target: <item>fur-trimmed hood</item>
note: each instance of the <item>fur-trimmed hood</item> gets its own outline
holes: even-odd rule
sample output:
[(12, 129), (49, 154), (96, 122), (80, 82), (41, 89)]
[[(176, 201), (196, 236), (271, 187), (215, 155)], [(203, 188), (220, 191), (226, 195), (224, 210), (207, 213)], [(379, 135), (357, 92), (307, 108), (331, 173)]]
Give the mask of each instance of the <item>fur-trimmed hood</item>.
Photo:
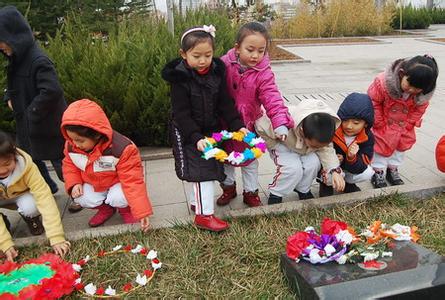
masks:
[[(192, 69), (190, 68), (182, 58), (178, 58), (166, 64), (161, 73), (163, 79), (171, 83), (177, 83), (188, 79), (192, 77), (197, 73)], [(223, 62), (218, 58), (213, 58), (212, 60), (211, 69), (216, 75), (221, 76), (225, 74), (225, 66)]]
[[(395, 61), (386, 69), (384, 77), (385, 81), (385, 85), (389, 95), (394, 99), (398, 99), (402, 98), (403, 92), (401, 88), (401, 82), (399, 74), (400, 72), (401, 66), (404, 61), (409, 60), (409, 59), (399, 59)], [(414, 101), (419, 105), (424, 103), (430, 100), (434, 93), (434, 90), (427, 94), (422, 94), (424, 93), (419, 94), (414, 97)]]

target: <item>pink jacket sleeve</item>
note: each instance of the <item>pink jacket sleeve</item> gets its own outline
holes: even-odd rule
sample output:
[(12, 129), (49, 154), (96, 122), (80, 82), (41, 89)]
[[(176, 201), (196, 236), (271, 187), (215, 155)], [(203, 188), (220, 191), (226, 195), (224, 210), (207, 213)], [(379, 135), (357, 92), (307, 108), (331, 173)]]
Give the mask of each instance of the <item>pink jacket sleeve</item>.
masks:
[(378, 77), (376, 77), (369, 87), (367, 92), (369, 97), (371, 98), (374, 109), (374, 128), (378, 128), (383, 127), (385, 123), (384, 124), (383, 103), (385, 98), (384, 95), (384, 90)]
[(294, 122), (288, 111), (288, 108), (284, 104), (283, 99), (276, 85), (273, 72), (269, 68), (263, 72), (259, 78), (258, 87), (259, 92), (258, 96), (261, 103), (265, 109), (267, 115), (271, 121), (274, 129), (282, 125), (288, 127), (289, 129), (294, 127)]

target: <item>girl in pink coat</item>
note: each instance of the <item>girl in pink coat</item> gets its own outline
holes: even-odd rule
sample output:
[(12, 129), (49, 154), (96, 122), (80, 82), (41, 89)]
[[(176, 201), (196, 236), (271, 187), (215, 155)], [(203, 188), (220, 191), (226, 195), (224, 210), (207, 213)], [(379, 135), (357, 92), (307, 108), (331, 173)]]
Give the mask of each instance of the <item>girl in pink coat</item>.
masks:
[[(235, 45), (228, 53), (221, 58), (226, 66), (226, 75), (228, 92), (235, 102), (236, 107), (240, 114), (246, 126), (250, 131), (254, 131), (254, 123), (265, 113), (271, 121), (278, 139), (286, 139), (289, 128), (293, 128), (294, 122), (283, 102), (283, 99), (275, 83), (274, 76), (270, 66), (270, 62), (267, 50), (270, 39), (266, 28), (258, 22), (251, 22), (242, 26), (238, 32)], [(260, 206), (261, 202), (258, 195), (258, 160), (253, 160), (247, 165), (241, 166), (243, 182), (243, 202), (251, 207)], [(225, 165), (225, 172), (226, 178), (222, 183), (223, 195), (217, 199), (217, 205), (226, 205), (236, 196), (235, 169), (232, 165)]]
[(375, 122), (372, 130), (375, 136), (375, 153), (372, 163), (375, 173), (371, 180), (375, 188), (379, 188), (387, 186), (385, 179), (386, 170), (386, 178), (391, 185), (400, 185), (404, 183), (399, 174), (398, 167), (402, 164), (405, 151), (410, 150), (416, 141), (415, 127), (420, 127), (423, 115), (435, 90), (438, 73), (438, 67), (434, 58), (428, 55), (424, 56), (416, 56), (410, 59), (398, 59), (384, 72), (378, 75), (368, 89), (368, 94), (372, 100), (375, 114)]

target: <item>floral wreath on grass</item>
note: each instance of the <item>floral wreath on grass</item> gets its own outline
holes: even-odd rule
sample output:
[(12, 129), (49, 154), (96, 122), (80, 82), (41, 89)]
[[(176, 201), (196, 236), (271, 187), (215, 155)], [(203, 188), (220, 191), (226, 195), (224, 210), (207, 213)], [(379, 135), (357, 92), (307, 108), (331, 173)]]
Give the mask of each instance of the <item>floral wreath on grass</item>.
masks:
[(364, 267), (371, 268), (379, 268), (383, 263), (376, 261), (379, 257), (392, 257), (392, 252), (389, 244), (389, 240), (406, 241), (410, 240), (415, 242), (421, 237), (416, 233), (417, 227), (411, 227), (398, 224), (391, 226), (384, 224), (380, 221), (375, 221), (358, 235), (353, 228), (344, 222), (331, 220), (326, 218), (322, 221), (321, 228), (321, 234), (318, 234), (313, 227), (308, 227), (303, 231), (299, 231), (287, 238), (286, 250), (287, 256), (298, 263), (302, 259), (306, 260), (313, 264), (323, 264), (331, 261), (335, 261), (340, 264), (351, 263), (363, 263)]
[(7, 261), (0, 265), (0, 297), (2, 300), (17, 299), (58, 299), (64, 295), (68, 295), (72, 293), (75, 280), (78, 276), (71, 266), (71, 263), (65, 261), (56, 255), (47, 253), (37, 258), (28, 260), (22, 263), (19, 263)]
[[(101, 250), (96, 256), (90, 257), (89, 255), (72, 265), (73, 269), (80, 275), (74, 284), (74, 288), (81, 293), (89, 297), (102, 298), (111, 298), (122, 297), (146, 285), (154, 276), (157, 270), (161, 268), (162, 264), (157, 257), (157, 251), (148, 249), (138, 244), (134, 249), (130, 244), (124, 247), (122, 245), (118, 245), (108, 252)], [(142, 275), (138, 273), (135, 279), (135, 283), (129, 282), (123, 286), (122, 291), (118, 291), (110, 286), (106, 288), (100, 286), (98, 287), (92, 283), (87, 283), (86, 285), (81, 281), (80, 274), (83, 266), (92, 260), (122, 253), (130, 253), (128, 252), (138, 255), (146, 256), (146, 259), (151, 261), (151, 266), (153, 270), (147, 269), (142, 272)]]
[[(213, 133), (211, 137), (204, 137), (207, 143), (207, 147), (204, 150), (202, 157), (207, 160), (214, 158), (218, 161), (223, 162), (227, 161), (234, 165), (238, 165), (248, 161), (259, 158), (266, 150), (266, 143), (261, 137), (257, 137), (252, 131), (245, 135), (242, 131), (230, 132), (224, 130), (217, 133)], [(242, 152), (233, 151), (228, 154), (223, 150), (216, 147), (225, 140), (232, 140), (247, 143), (251, 148), (247, 148)]]

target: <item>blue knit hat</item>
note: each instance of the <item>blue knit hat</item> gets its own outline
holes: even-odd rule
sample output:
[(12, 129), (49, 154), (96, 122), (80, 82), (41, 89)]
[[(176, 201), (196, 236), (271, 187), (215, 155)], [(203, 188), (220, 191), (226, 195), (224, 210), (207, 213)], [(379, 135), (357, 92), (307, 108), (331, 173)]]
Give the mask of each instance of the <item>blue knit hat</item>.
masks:
[(354, 119), (361, 119), (365, 120), (368, 125), (368, 128), (372, 127), (374, 122), (374, 111), (371, 99), (367, 94), (357, 93), (350, 93), (344, 100), (340, 106), (337, 114), (341, 120)]

